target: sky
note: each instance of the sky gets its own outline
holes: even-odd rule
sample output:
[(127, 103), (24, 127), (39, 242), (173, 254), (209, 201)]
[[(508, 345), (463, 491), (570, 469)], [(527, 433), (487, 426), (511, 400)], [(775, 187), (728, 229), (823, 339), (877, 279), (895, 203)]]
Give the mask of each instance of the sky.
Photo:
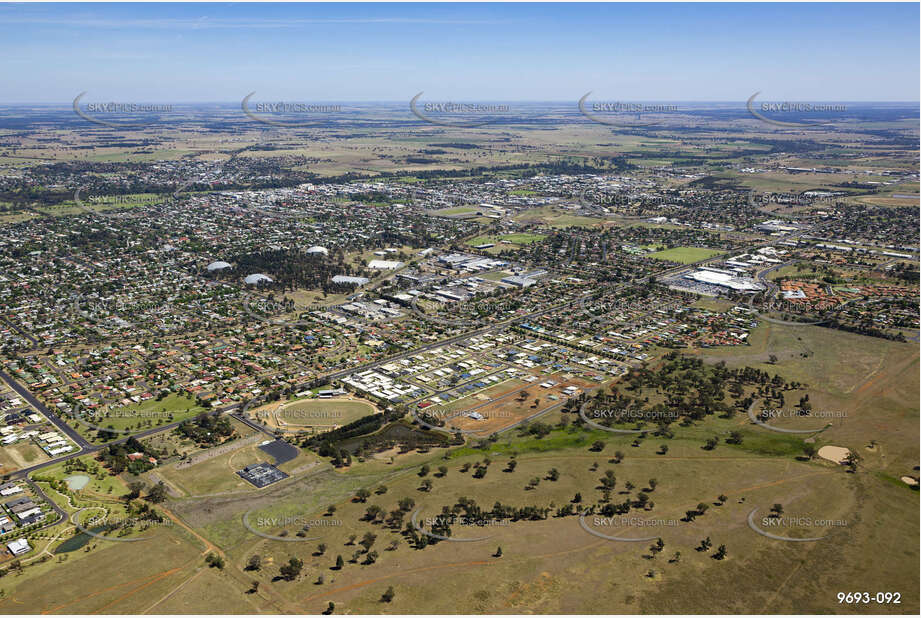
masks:
[(425, 99), (459, 101), (575, 101), (591, 90), (593, 100), (680, 101), (743, 101), (759, 90), (759, 101), (919, 101), (919, 7), (918, 3), (768, 4), (296, 4), (191, 3), (187, 4), (0, 4), (0, 103), (69, 103), (82, 91), (93, 101), (181, 103), (192, 102), (237, 102), (254, 90), (260, 100), (311, 101), (405, 101), (424, 90)]

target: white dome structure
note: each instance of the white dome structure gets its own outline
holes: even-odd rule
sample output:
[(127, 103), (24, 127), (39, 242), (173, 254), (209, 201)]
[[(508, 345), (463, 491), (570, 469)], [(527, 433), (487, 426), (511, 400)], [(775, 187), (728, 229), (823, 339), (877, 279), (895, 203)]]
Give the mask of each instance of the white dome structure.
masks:
[(319, 254), (328, 255), (328, 251), (325, 247), (319, 246), (313, 246), (308, 248), (306, 252), (308, 254)]
[(274, 281), (269, 276), (259, 273), (248, 275), (244, 280), (244, 283), (248, 285), (258, 285), (264, 283), (271, 283)]
[(207, 271), (211, 272), (223, 270), (227, 268), (231, 268), (232, 266), (231, 264), (223, 261), (217, 261), (210, 263), (207, 267)]

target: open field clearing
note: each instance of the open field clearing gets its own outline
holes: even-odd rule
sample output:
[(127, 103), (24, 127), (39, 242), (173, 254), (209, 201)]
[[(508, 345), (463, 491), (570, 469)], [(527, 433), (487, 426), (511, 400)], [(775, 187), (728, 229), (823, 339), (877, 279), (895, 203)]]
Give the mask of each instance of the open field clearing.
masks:
[[(254, 553), (261, 554), (266, 576), (293, 555), (304, 559), (306, 576), (297, 582), (264, 583), (287, 600), (320, 611), (330, 599), (355, 611), (373, 611), (383, 590), (391, 584), (403, 597), (393, 609), (432, 602), (435, 611), (509, 611), (540, 600), (552, 603), (555, 611), (620, 612), (637, 605), (674, 609), (675, 597), (659, 598), (661, 586), (678, 586), (693, 577), (752, 568), (766, 560), (791, 567), (805, 558), (804, 568), (821, 570), (821, 584), (833, 588), (843, 575), (820, 567), (828, 551), (840, 551), (838, 544), (881, 524), (865, 516), (885, 513), (861, 497), (870, 488), (886, 500), (916, 501), (916, 495), (869, 478), (854, 485), (851, 478), (835, 465), (755, 455), (742, 448), (722, 447), (711, 453), (701, 452), (698, 440), (673, 439), (668, 456), (655, 455), (655, 440), (631, 449), (628, 437), (612, 437), (596, 432), (581, 439), (581, 446), (531, 451), (532, 439), (508, 441), (519, 450), (515, 471), (506, 471), (508, 455), (493, 456), (487, 475), (479, 480), (460, 470), (464, 463), (482, 460), (482, 454), (459, 455), (447, 461), (447, 473), (432, 472), (433, 492), (420, 491), (418, 467), (363, 479), (369, 488), (385, 484), (388, 493), (371, 496), (365, 504), (349, 501), (349, 488), (362, 479), (350, 472), (338, 482), (326, 477), (324, 495), (301, 505), (293, 493), (268, 509), (259, 506), (250, 521), (288, 521), (289, 539), (307, 522), (313, 524), (303, 542), (272, 541), (239, 531), (230, 552), (241, 565)], [(582, 530), (575, 516), (483, 526), (454, 526), (456, 538), (490, 537), (481, 542), (443, 542), (420, 551), (407, 547), (404, 540), (380, 526), (359, 521), (368, 505), (379, 504), (388, 510), (402, 497), (414, 497), (421, 521), (436, 514), (442, 505), (475, 491), (477, 503), (566, 504), (577, 487), (590, 488), (605, 469), (613, 467), (620, 485), (630, 479), (641, 489), (651, 477), (659, 479), (651, 496), (657, 505), (654, 510), (637, 516), (648, 523), (623, 523), (613, 526), (587, 519), (602, 534), (630, 537), (659, 536), (665, 541), (665, 552), (653, 561), (643, 558), (650, 543), (620, 543), (595, 537)], [(771, 505), (779, 502), (797, 518), (828, 522), (818, 534), (835, 534), (827, 541), (793, 545), (763, 538), (748, 528), (745, 517), (757, 506), (765, 517)], [(376, 533), (383, 575), (371, 566), (347, 563), (341, 571), (333, 569), (336, 554), (348, 559), (356, 548), (347, 539), (354, 533), (359, 540), (367, 530)], [(785, 578), (779, 576), (774, 584), (761, 590), (758, 577), (739, 584), (747, 595), (738, 607), (748, 607), (753, 599), (767, 608), (789, 607), (790, 598), (775, 595)], [(681, 522), (685, 510), (701, 501), (712, 502), (723, 492), (729, 499), (692, 523)], [(729, 548), (730, 557), (721, 563), (693, 549), (706, 536)], [(545, 479), (533, 490), (526, 489), (528, 478), (542, 478), (552, 466), (562, 473), (556, 483)], [(609, 574), (615, 563), (622, 566), (614, 595), (596, 596), (610, 584)], [(439, 593), (446, 578), (469, 593), (447, 599)], [(606, 440), (605, 453), (591, 453), (587, 447), (595, 436)], [(627, 453), (621, 464), (603, 464), (617, 447)], [(210, 536), (242, 527), (230, 520), (218, 529), (209, 524)], [(785, 529), (790, 537), (815, 533), (811, 525)], [(896, 567), (881, 565), (883, 577), (902, 579)], [(283, 534), (283, 526), (266, 525), (273, 537)], [(395, 551), (384, 550), (392, 538), (402, 540)], [(333, 516), (322, 514), (329, 503), (338, 507)], [(680, 564), (665, 560), (680, 550)], [(315, 555), (319, 542), (328, 546), (323, 555)], [(558, 560), (566, 555), (581, 557), (575, 562)], [(561, 593), (550, 600), (547, 585)], [(502, 558), (493, 557), (497, 545), (503, 548)], [(657, 573), (652, 579), (645, 575), (651, 567)], [(588, 469), (597, 461), (602, 465), (597, 471)], [(332, 488), (340, 486), (338, 502)], [(322, 573), (324, 584), (314, 583)]]
[(50, 460), (50, 458), (40, 447), (33, 443), (29, 442), (23, 442), (0, 449), (0, 474), (9, 473), (39, 463)]
[[(918, 412), (917, 403), (919, 356), (917, 345), (887, 341), (815, 326), (804, 327), (763, 324), (750, 337), (751, 347), (734, 352), (729, 350), (703, 350), (698, 353), (709, 362), (723, 360), (730, 366), (746, 365), (805, 382), (814, 411), (825, 414), (828, 418), (780, 418), (777, 426), (804, 428), (833, 423), (821, 436), (822, 442), (843, 446), (862, 455), (867, 466), (896, 479), (916, 465), (916, 445), (906, 437), (917, 435)], [(776, 365), (769, 362), (771, 353), (778, 357)], [(873, 450), (867, 449), (872, 440), (878, 444)], [(790, 408), (796, 407), (791, 396)]]

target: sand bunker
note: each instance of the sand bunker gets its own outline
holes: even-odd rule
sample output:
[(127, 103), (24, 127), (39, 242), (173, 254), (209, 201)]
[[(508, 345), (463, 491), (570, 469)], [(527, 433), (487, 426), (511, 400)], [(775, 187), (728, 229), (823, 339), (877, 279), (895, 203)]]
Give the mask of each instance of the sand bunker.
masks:
[(901, 481), (910, 486), (916, 486), (918, 485), (918, 481), (914, 478), (909, 476), (904, 476), (900, 477)]
[(834, 446), (823, 446), (818, 451), (818, 456), (824, 459), (838, 463), (844, 463), (846, 458), (851, 453), (847, 448)]

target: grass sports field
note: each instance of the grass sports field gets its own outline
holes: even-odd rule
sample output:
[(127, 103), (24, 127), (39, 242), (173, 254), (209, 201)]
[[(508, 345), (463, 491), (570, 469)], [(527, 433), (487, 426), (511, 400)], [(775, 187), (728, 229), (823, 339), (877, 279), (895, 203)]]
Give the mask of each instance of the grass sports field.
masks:
[(676, 247), (647, 254), (648, 257), (680, 263), (685, 264), (693, 263), (725, 253), (719, 250), (695, 247)]

